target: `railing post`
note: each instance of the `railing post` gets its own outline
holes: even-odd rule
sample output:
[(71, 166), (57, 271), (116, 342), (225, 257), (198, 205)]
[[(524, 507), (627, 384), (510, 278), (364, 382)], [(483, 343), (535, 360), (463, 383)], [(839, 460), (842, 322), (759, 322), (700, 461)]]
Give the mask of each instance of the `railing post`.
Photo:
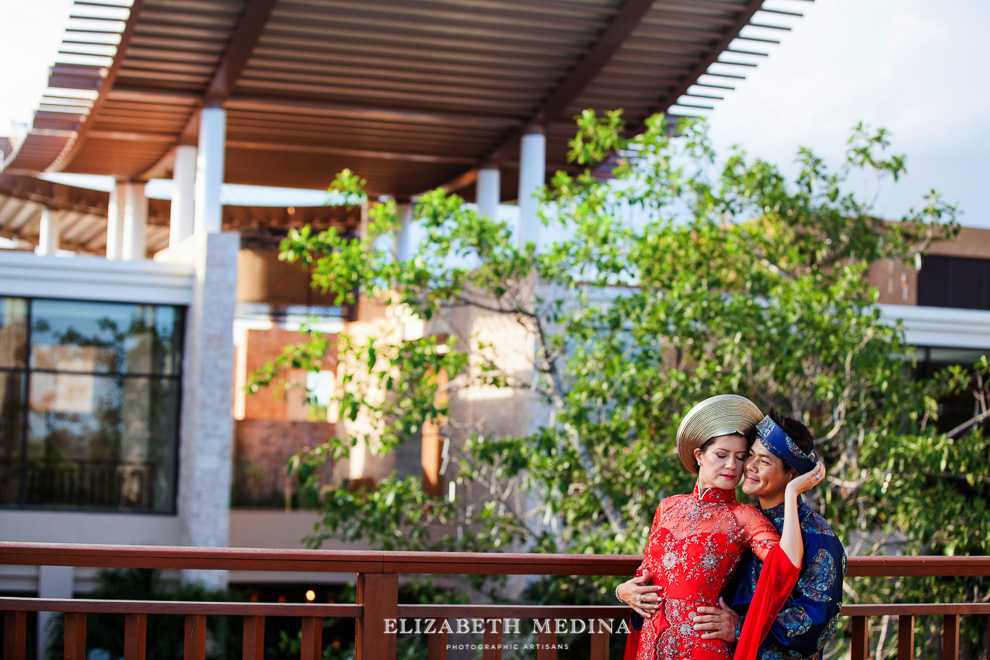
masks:
[(205, 656), (206, 630), (206, 617), (203, 615), (186, 615), (185, 620), (184, 660), (204, 660)]
[(864, 616), (852, 616), (852, 637), (851, 660), (867, 660), (869, 656), (868, 627), (868, 618)]
[(960, 648), (959, 644), (960, 638), (960, 617), (956, 614), (948, 614), (943, 616), (943, 660), (958, 660)]
[(435, 627), (439, 632), (432, 633), (427, 636), (427, 642), (428, 646), (427, 655), (427, 660), (447, 660), (447, 655), (448, 635), (447, 631), (443, 629), (447, 619), (443, 618), (437, 620)]
[(322, 656), (322, 618), (314, 617), (304, 617), (302, 620), (302, 633), (301, 660), (321, 660)]
[(502, 656), (503, 622), (501, 619), (487, 619), (484, 621), (485, 627), (483, 637), (483, 651), (482, 656), (483, 660), (501, 660)]
[(4, 659), (17, 659), (25, 657), (26, 649), (26, 612), (20, 611), (5, 611), (4, 616)]
[(386, 619), (397, 619), (398, 581), (396, 573), (359, 573), (357, 579), (357, 603), (363, 606), (362, 615), (356, 620), (356, 651), (355, 660), (395, 660), (396, 652), (396, 637), (394, 633), (386, 633), (385, 625)]
[[(600, 620), (593, 622), (591, 633), (591, 637), (590, 660), (609, 660), (609, 644), (610, 632), (608, 627), (603, 626)], [(593, 627), (597, 624), (597, 628)]]
[(553, 620), (544, 620), (545, 627), (540, 627), (537, 634), (537, 660), (556, 660), (557, 655), (556, 650), (556, 631), (554, 627), (555, 623)]
[(242, 656), (243, 660), (263, 660), (264, 656), (264, 637), (265, 617), (261, 616), (248, 616), (243, 619), (244, 630), (243, 631), (243, 643)]
[(64, 660), (86, 660), (86, 613), (64, 613)]
[(900, 615), (898, 618), (898, 660), (913, 660), (914, 654), (914, 615)]
[(146, 638), (147, 616), (144, 614), (126, 614), (125, 619), (124, 656), (125, 660), (145, 660), (146, 652)]

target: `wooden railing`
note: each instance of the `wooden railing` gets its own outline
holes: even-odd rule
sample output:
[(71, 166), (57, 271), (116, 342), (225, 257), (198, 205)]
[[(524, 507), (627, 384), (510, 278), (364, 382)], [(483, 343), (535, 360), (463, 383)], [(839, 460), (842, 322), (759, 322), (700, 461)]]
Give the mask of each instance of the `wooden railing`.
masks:
[[(358, 574), (356, 604), (162, 602), (76, 599), (0, 598), (0, 610), (4, 611), (4, 660), (23, 658), (26, 650), (26, 612), (64, 612), (64, 657), (69, 660), (86, 659), (86, 615), (92, 613), (125, 614), (125, 660), (144, 660), (147, 615), (174, 614), (185, 616), (184, 657), (188, 660), (205, 658), (206, 617), (224, 615), (244, 618), (243, 659), (263, 659), (265, 617), (299, 617), (302, 622), (302, 659), (319, 660), (322, 652), (323, 618), (355, 619), (356, 660), (395, 660), (396, 636), (387, 623), (398, 619), (432, 619), (433, 631), (427, 634), (429, 660), (446, 659), (449, 639), (442, 622), (457, 619), (483, 620), (480, 631), (484, 660), (500, 660), (505, 622), (524, 618), (538, 621), (535, 657), (539, 660), (556, 660), (556, 633), (550, 620), (618, 620), (629, 612), (622, 606), (437, 605), (398, 604), (399, 575), (422, 574), (443, 575), (630, 576), (641, 560), (634, 556), (436, 553), (221, 549), (177, 547), (0, 543), (0, 565), (170, 569), (240, 570), (275, 572), (341, 572)], [(943, 659), (959, 659), (960, 616), (990, 616), (990, 604), (923, 604), (845, 605), (841, 613), (852, 618), (852, 660), (869, 659), (868, 618), (895, 615), (898, 619), (898, 660), (914, 657), (914, 616), (943, 616)], [(852, 557), (847, 577), (954, 576), (990, 576), (990, 557)], [(609, 660), (609, 629), (601, 625), (591, 629), (591, 660)]]

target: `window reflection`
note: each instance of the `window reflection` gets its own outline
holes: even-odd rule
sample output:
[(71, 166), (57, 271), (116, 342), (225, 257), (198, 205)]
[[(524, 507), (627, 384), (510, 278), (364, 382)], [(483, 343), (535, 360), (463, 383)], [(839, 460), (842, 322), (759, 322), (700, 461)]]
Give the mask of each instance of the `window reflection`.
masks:
[(10, 504), (18, 502), (20, 495), (23, 435), (23, 408), (24, 374), (15, 372), (0, 372), (0, 504)]
[(20, 506), (174, 512), (183, 309), (165, 306), (0, 298), (0, 432), (0, 504)]
[(175, 374), (178, 369), (179, 354), (176, 330), (179, 320), (176, 308), (162, 306), (39, 300), (32, 304), (31, 367), (37, 369), (108, 373)]
[(0, 298), (0, 367), (24, 367), (26, 360), (27, 334), (27, 301), (19, 298)]

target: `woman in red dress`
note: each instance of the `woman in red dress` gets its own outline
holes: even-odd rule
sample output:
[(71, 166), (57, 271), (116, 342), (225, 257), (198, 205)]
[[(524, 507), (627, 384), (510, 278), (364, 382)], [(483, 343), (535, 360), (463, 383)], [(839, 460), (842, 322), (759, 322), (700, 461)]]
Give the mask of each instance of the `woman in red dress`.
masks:
[[(764, 416), (748, 399), (734, 395), (719, 395), (697, 404), (684, 418), (677, 433), (678, 454), (687, 469), (699, 477), (693, 493), (664, 498), (657, 510), (638, 576), (648, 573), (658, 597), (642, 600), (642, 591), (620, 587), (616, 594), (646, 618), (639, 634), (631, 634), (624, 657), (637, 660), (710, 660), (751, 659), (798, 578), (803, 549), (797, 514), (797, 496), (817, 484), (825, 474), (823, 464), (787, 485), (785, 500), (785, 521), (781, 536), (757, 508), (737, 502), (735, 493), (756, 425)], [(755, 597), (759, 604), (751, 608), (735, 650), (723, 640), (707, 639), (693, 629), (692, 619), (698, 605), (716, 606), (720, 595), (747, 548), (765, 563)]]

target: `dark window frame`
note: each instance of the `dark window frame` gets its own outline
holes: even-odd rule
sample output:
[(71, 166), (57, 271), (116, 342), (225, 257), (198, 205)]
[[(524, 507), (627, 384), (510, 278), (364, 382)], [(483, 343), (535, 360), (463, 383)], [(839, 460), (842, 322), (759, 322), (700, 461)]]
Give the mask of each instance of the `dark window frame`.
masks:
[[(0, 299), (25, 300), (27, 307), (25, 319), (26, 327), (23, 363), (19, 366), (0, 366), (0, 374), (18, 374), (21, 380), (20, 393), (20, 462), (18, 478), (18, 502), (0, 503), (0, 510), (14, 510), (128, 514), (177, 516), (177, 509), (180, 469), (182, 403), (186, 324), (188, 320), (188, 306), (144, 301), (77, 299), (40, 296), (7, 295), (0, 293)], [(175, 391), (174, 416), (171, 420), (172, 430), (170, 464), (161, 466), (170, 472), (171, 491), (168, 497), (167, 506), (163, 508), (146, 508), (86, 506), (28, 503), (27, 480), (29, 456), (32, 374), (89, 376), (93, 378), (158, 380), (171, 383)], [(74, 369), (33, 368), (33, 343), (35, 312), (35, 301), (97, 305), (133, 305), (173, 309), (176, 316), (173, 326), (172, 349), (176, 358), (169, 373), (126, 371), (82, 371)]]

